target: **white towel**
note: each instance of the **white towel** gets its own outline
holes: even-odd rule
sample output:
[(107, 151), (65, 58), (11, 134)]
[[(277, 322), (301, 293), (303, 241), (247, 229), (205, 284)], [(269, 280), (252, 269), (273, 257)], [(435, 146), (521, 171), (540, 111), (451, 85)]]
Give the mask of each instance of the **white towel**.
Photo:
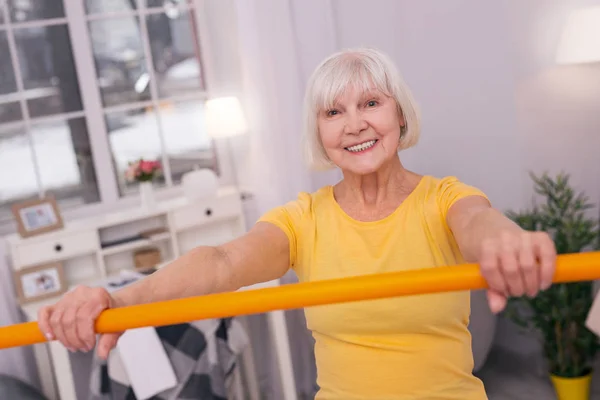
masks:
[[(120, 338), (110, 357), (115, 359), (109, 361), (111, 378), (125, 385), (129, 384), (138, 400), (144, 400), (156, 395), (161, 392), (175, 387), (178, 383), (175, 372), (162, 343), (154, 327), (144, 327), (126, 331)], [(110, 292), (117, 290), (146, 276), (135, 271), (124, 270), (118, 276), (107, 280), (104, 284), (105, 288)], [(126, 282), (122, 285), (110, 285), (110, 283), (120, 283), (121, 281)]]
[(120, 338), (117, 345), (117, 349), (125, 370), (127, 374), (128, 380), (137, 399), (144, 400), (152, 397), (165, 390), (170, 389), (176, 386), (178, 382), (176, 376), (169, 359), (158, 335), (153, 327), (145, 327), (126, 331)]

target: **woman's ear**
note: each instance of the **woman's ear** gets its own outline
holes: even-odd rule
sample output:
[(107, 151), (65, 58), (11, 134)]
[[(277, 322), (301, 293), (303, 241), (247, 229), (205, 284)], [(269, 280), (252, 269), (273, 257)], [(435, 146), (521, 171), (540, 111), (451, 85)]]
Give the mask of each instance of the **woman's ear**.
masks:
[(400, 126), (400, 139), (402, 139), (405, 135), (408, 129), (406, 125), (406, 124)]
[(401, 128), (402, 129), (406, 129), (406, 119), (405, 119), (403, 111), (399, 108), (398, 110), (398, 114), (399, 124)]
[(406, 121), (402, 112), (400, 110), (399, 114), (398, 119), (399, 117), (400, 133), (401, 140), (407, 131), (407, 126)]

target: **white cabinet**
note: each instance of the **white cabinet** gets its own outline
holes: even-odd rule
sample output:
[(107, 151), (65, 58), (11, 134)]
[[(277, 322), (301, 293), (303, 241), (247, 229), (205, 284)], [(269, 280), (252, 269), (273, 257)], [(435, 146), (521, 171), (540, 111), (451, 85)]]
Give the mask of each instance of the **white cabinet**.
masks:
[(199, 225), (208, 224), (212, 224), (229, 220), (236, 218), (240, 211), (239, 199), (236, 197), (224, 197), (216, 201), (202, 201), (197, 204), (180, 207), (172, 212), (172, 219), (173, 229), (180, 231), (189, 229)]
[[(137, 208), (101, 215), (93, 218), (81, 219), (65, 225), (64, 229), (24, 239), (14, 235), (8, 237), (9, 249), (12, 259), (13, 268), (17, 270), (59, 261), (63, 263), (69, 287), (73, 287), (79, 284), (90, 284), (115, 274), (124, 269), (134, 268), (133, 254), (137, 250), (150, 246), (159, 249), (163, 262), (167, 263), (198, 245), (213, 245), (230, 240), (244, 233), (246, 229), (241, 201), (237, 192), (224, 188), (217, 196), (192, 202), (182, 197), (159, 203), (154, 209)], [(40, 304), (33, 303), (23, 306), (27, 310), (38, 308)], [(142, 234), (150, 231), (157, 232), (149, 236)]]
[(61, 232), (42, 238), (31, 238), (26, 241), (16, 242), (12, 245), (13, 263), (16, 270), (31, 266), (47, 263), (55, 261), (60, 261), (86, 254), (90, 254), (98, 251), (99, 245), (97, 232), (94, 228), (75, 232)]
[[(159, 249), (163, 265), (199, 245), (215, 245), (238, 237), (246, 231), (242, 205), (239, 194), (235, 190), (223, 189), (214, 197), (191, 202), (184, 197), (158, 203), (154, 209), (135, 208), (67, 223), (62, 230), (27, 238), (15, 235), (7, 237), (13, 268), (17, 270), (59, 261), (63, 263), (67, 285), (71, 288), (80, 284), (93, 285), (117, 274), (124, 269), (135, 269), (133, 255), (135, 251), (150, 246)], [(60, 344), (53, 342), (48, 344), (35, 345), (36, 357), (44, 391), (49, 399), (74, 400), (76, 396), (68, 353)], [(280, 368), (280, 373), (287, 400), (296, 398), (284, 317), (282, 312), (276, 312), (269, 315)], [(29, 320), (37, 320), (37, 310), (43, 305), (54, 303), (58, 297), (21, 305)], [(267, 285), (278, 285), (277, 280)]]

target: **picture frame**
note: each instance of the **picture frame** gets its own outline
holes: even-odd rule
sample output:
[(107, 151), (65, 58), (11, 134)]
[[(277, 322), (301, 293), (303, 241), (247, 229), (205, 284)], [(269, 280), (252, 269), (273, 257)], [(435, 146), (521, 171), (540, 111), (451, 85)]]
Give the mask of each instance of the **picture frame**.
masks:
[(14, 276), (17, 298), (20, 304), (25, 304), (50, 298), (60, 296), (68, 291), (64, 270), (64, 265), (60, 262), (51, 263), (30, 267), (15, 271)]
[(51, 196), (48, 196), (43, 198), (17, 203), (12, 206), (12, 211), (16, 221), (19, 234), (24, 238), (61, 229), (65, 226), (55, 198)]

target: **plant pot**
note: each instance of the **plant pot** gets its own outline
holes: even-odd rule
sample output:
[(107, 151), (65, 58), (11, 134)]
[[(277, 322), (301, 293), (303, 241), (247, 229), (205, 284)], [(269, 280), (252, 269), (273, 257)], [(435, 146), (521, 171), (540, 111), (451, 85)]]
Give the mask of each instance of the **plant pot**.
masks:
[(590, 390), (592, 373), (581, 377), (575, 377), (569, 378), (556, 376), (551, 374), (551, 378), (558, 400), (590, 400)]

